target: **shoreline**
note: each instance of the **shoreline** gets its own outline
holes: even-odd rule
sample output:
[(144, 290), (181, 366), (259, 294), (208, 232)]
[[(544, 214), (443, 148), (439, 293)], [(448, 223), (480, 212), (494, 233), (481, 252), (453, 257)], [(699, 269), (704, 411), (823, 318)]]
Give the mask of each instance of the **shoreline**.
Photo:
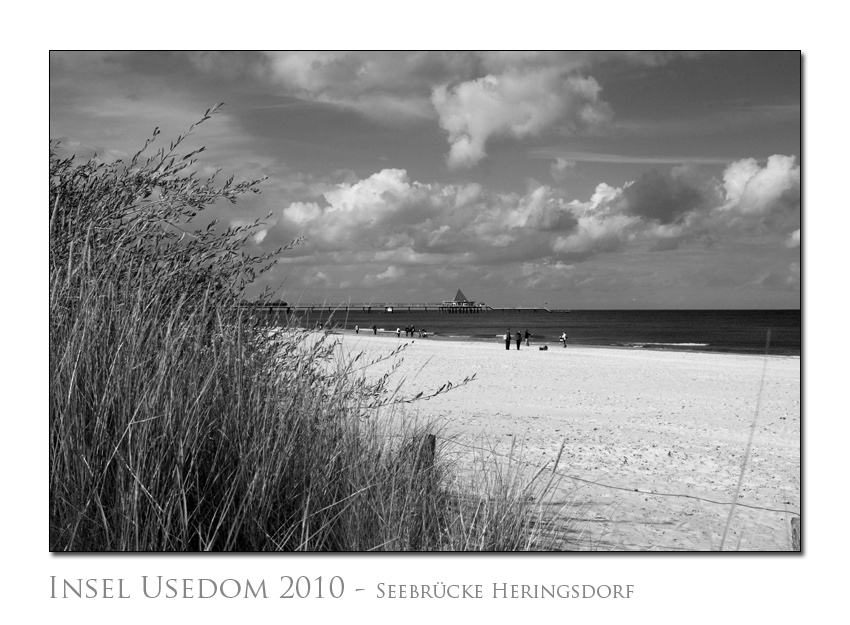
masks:
[[(803, 354), (779, 354), (737, 351), (729, 351), (721, 349), (700, 349), (682, 344), (681, 348), (673, 344), (653, 344), (645, 343), (623, 344), (581, 343), (568, 343), (565, 349), (560, 342), (539, 341), (535, 343), (533, 339), (530, 346), (526, 346), (523, 338), (521, 351), (526, 350), (538, 351), (538, 347), (545, 345), (550, 349), (542, 351), (581, 349), (596, 349), (629, 350), (645, 352), (682, 353), (696, 353), (713, 355), (733, 355), (751, 357), (783, 358), (800, 359)], [(461, 335), (428, 334), (428, 338), (395, 336), (395, 332), (380, 328), (377, 335), (372, 334), (371, 329), (361, 329), (359, 334), (352, 329), (335, 328), (326, 332), (329, 334), (343, 336), (367, 336), (372, 338), (401, 340), (405, 339), (409, 342), (416, 340), (442, 342), (478, 344), (488, 344), (492, 342), (498, 346), (503, 347), (504, 343), (503, 339), (495, 338), (479, 338)], [(512, 338), (511, 351), (515, 351), (515, 343)]]

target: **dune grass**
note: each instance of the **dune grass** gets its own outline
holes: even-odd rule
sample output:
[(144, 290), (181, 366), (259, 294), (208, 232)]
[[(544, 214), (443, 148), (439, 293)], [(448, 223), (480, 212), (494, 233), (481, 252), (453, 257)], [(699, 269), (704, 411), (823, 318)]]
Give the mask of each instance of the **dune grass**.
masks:
[(527, 493), (540, 488), (513, 475), (465, 484), (451, 462), (423, 446), (436, 427), (410, 420), (384, 378), (369, 382), (351, 357), (342, 357), (333, 334), (305, 331), (293, 325), (273, 332), (263, 317), (240, 305), (244, 288), (270, 267), (276, 254), (247, 255), (246, 244), (262, 222), (236, 228), (196, 225), (207, 206), (257, 192), (259, 181), (236, 183), (194, 174), (197, 152), (180, 154), (186, 135), (148, 156), (158, 132), (129, 161), (106, 163), (59, 158), (53, 144), (50, 152), (49, 505), (51, 550), (217, 551), (298, 550), (306, 551), (548, 549), (557, 543), (539, 529), (546, 508), (531, 502)]

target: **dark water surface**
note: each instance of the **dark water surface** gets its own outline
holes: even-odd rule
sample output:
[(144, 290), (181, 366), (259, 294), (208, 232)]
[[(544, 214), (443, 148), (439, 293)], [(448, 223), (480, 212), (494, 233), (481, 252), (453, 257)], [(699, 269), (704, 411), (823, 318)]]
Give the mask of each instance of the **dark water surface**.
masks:
[[(623, 346), (650, 349), (668, 349), (742, 353), (764, 353), (767, 331), (771, 332), (769, 353), (776, 355), (801, 355), (801, 310), (577, 310), (567, 313), (493, 311), (476, 314), (447, 314), (434, 311), (406, 311), (365, 313), (359, 311), (350, 311), (299, 313), (300, 324), (314, 326), (318, 322), (346, 329), (359, 325), (362, 331), (374, 325), (386, 332), (401, 328), (403, 338), (406, 325), (426, 329), (431, 337), (495, 341), (509, 329), (512, 333), (530, 331), (533, 335), (532, 344), (547, 344), (560, 347), (558, 340), (562, 332), (567, 333), (569, 345)], [(280, 315), (279, 322), (285, 322), (285, 315)]]

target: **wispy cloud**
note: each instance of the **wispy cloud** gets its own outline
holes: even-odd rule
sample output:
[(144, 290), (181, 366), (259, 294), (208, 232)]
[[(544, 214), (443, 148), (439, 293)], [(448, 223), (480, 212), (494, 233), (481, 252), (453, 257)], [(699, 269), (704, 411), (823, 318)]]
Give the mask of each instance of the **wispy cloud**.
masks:
[(644, 164), (673, 165), (689, 163), (700, 164), (727, 164), (734, 161), (739, 157), (698, 156), (658, 155), (638, 155), (602, 153), (570, 150), (552, 147), (530, 149), (527, 153), (529, 157), (542, 159), (581, 162), (633, 164)]
[(620, 117), (612, 122), (609, 129), (612, 135), (648, 137), (683, 136), (703, 136), (781, 124), (796, 123), (801, 121), (801, 105), (797, 103), (759, 104), (726, 103), (721, 105), (721, 109), (700, 110), (684, 116), (680, 111), (676, 116), (660, 119), (632, 119)]

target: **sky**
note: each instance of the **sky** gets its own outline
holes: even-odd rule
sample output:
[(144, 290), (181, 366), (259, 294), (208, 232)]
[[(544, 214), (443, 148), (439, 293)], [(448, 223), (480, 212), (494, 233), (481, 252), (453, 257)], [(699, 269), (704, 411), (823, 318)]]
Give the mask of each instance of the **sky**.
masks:
[(226, 106), (195, 130), (186, 147), (207, 146), (198, 165), (203, 174), (218, 169), (238, 180), (264, 178), (260, 194), (236, 203), (209, 207), (206, 218), (237, 226), (264, 218), (249, 251), (272, 251), (299, 237), (304, 238), (249, 290), (249, 296), (269, 286), (283, 299), (305, 303), (442, 301), (460, 289), (471, 299), (495, 306), (544, 306), (577, 309), (800, 308), (801, 237), (801, 55), (793, 52), (415, 52), (121, 52), (52, 52), (50, 56), (50, 135), (62, 154), (113, 159), (135, 154), (156, 126), (162, 130), (158, 143), (166, 144), (220, 101)]

